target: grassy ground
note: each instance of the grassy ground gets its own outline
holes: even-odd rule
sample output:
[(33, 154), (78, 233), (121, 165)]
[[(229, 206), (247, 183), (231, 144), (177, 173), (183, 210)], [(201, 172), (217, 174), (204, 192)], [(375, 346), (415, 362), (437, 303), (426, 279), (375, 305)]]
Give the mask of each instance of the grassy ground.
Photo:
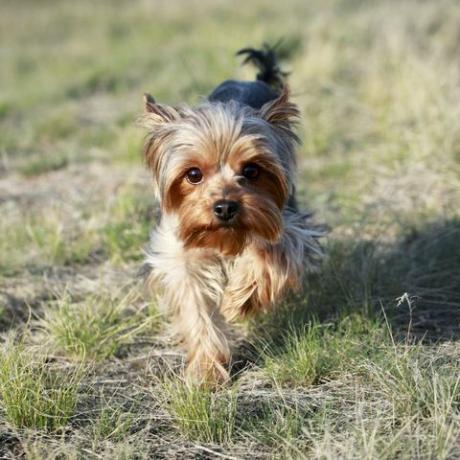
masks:
[[(0, 20), (0, 270), (0, 456), (8, 458), (121, 458), (460, 458), (460, 73), (459, 68), (460, 10), (456, 1), (300, 1), (267, 2), (181, 1), (2, 1)], [(252, 78), (252, 70), (239, 68), (233, 53), (242, 46), (277, 40), (282, 35), (293, 53), (288, 65), (293, 94), (302, 111), (299, 185), (301, 202), (316, 211), (317, 219), (332, 228), (325, 244), (328, 256), (320, 275), (311, 278), (303, 293), (290, 299), (271, 316), (254, 320), (249, 326), (251, 346), (240, 354), (251, 363), (240, 371), (232, 385), (214, 392), (184, 387), (178, 375), (183, 361), (136, 276), (156, 210), (147, 173), (143, 170), (140, 155), (143, 134), (135, 125), (145, 90), (163, 102), (196, 102), (225, 77)]]

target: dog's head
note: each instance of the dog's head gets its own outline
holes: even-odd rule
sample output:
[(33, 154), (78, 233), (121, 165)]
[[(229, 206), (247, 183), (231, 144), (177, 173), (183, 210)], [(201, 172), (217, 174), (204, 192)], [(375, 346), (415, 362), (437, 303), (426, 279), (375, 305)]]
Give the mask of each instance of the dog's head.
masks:
[(294, 144), (297, 138), (292, 130), (292, 122), (299, 115), (296, 106), (288, 100), (288, 94), (286, 89), (277, 99), (266, 104), (259, 111), (230, 102), (225, 104), (206, 102), (196, 108), (176, 108), (156, 103), (151, 96), (146, 96), (143, 123), (148, 130), (144, 152), (147, 165), (153, 174), (155, 187), (163, 213), (176, 214), (179, 223), (178, 236), (187, 248), (210, 247), (226, 255), (238, 255), (251, 240), (258, 239), (273, 242), (279, 238), (283, 227), (282, 210), (291, 191), (294, 171)]

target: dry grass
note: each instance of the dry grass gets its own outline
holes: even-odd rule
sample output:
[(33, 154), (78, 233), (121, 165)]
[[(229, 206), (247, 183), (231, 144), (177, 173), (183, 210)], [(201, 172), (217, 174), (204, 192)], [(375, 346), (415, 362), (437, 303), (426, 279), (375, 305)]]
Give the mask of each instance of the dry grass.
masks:
[[(3, 335), (0, 359), (0, 456), (8, 458), (333, 458), (460, 458), (460, 209), (460, 78), (458, 50), (460, 14), (456, 1), (289, 1), (279, 4), (258, 0), (249, 3), (136, 1), (65, 2), (5, 1), (0, 20), (0, 328)], [(253, 349), (241, 352), (255, 362), (237, 374), (231, 386), (214, 391), (185, 387), (179, 377), (182, 359), (158, 324), (156, 310), (136, 285), (136, 275), (156, 212), (148, 173), (143, 171), (140, 150), (143, 134), (134, 126), (145, 90), (162, 102), (196, 102), (224, 78), (253, 78), (253, 71), (239, 66), (232, 53), (243, 46), (276, 41), (281, 35), (292, 54), (286, 68), (291, 71), (290, 86), (302, 113), (298, 182), (300, 198), (332, 229), (325, 243), (328, 256), (320, 274), (311, 278), (303, 293), (288, 299), (276, 313), (251, 322)], [(77, 369), (89, 362), (93, 365), (84, 374)]]

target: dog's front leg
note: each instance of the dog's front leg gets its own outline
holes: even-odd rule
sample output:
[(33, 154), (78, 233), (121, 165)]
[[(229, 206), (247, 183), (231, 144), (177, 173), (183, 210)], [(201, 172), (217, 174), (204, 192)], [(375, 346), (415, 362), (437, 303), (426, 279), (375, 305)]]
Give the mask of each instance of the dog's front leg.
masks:
[(189, 273), (184, 279), (170, 290), (166, 295), (169, 299), (170, 310), (172, 315), (172, 323), (178, 335), (182, 340), (187, 353), (187, 365), (186, 374), (187, 380), (199, 383), (208, 382), (221, 382), (228, 379), (228, 373), (226, 367), (230, 359), (230, 347), (229, 338), (230, 334), (226, 322), (218, 310), (214, 293), (194, 273)]
[(158, 249), (148, 258), (147, 262), (150, 267), (149, 283), (157, 293), (162, 308), (171, 320), (174, 331), (186, 350), (187, 356), (187, 365), (186, 374), (187, 380), (201, 383), (222, 382), (229, 378), (226, 366), (230, 359), (230, 330), (218, 307), (221, 300), (224, 281), (224, 275), (219, 262), (211, 257), (207, 258), (200, 257), (199, 253), (191, 254), (182, 250), (165, 252), (166, 244), (158, 245)]

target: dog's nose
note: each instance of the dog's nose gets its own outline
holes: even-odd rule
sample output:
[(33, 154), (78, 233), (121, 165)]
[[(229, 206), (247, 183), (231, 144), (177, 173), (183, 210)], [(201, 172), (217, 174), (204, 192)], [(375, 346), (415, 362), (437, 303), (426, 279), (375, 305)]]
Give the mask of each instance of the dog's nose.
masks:
[(220, 200), (215, 203), (213, 208), (214, 212), (218, 219), (224, 221), (228, 221), (232, 219), (237, 213), (239, 209), (239, 205), (237, 201), (224, 200)]

